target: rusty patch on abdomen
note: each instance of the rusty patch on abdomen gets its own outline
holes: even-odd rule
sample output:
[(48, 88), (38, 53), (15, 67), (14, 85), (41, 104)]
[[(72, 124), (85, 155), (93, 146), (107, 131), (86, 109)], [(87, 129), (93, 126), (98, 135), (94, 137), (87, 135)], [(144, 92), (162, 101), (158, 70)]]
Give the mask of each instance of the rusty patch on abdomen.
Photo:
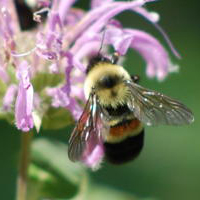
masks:
[(138, 129), (141, 124), (141, 122), (139, 120), (135, 119), (134, 119), (131, 121), (126, 122), (126, 121), (122, 124), (114, 126), (110, 128), (110, 135), (112, 135), (114, 137), (118, 137), (122, 136), (127, 135), (131, 132), (133, 132), (133, 131)]

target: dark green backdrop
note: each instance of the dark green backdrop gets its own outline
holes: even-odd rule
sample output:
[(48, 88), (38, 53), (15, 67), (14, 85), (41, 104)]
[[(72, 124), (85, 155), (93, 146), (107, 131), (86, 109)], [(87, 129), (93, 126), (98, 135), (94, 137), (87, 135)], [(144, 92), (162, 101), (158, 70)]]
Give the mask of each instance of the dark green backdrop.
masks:
[[(175, 0), (163, 0), (151, 4), (147, 7), (159, 12), (161, 16), (160, 24), (165, 29), (182, 56), (182, 60), (177, 60), (172, 56), (174, 62), (180, 65), (180, 72), (171, 74), (162, 84), (155, 80), (148, 80), (145, 75), (144, 63), (140, 57), (131, 51), (130, 51), (125, 64), (130, 72), (139, 74), (141, 77), (141, 84), (149, 88), (157, 90), (180, 100), (193, 110), (195, 117), (195, 121), (192, 125), (183, 127), (151, 127), (146, 128), (145, 148), (139, 158), (135, 161), (122, 166), (115, 166), (105, 163), (103, 167), (97, 172), (91, 174), (94, 180), (105, 185), (130, 192), (138, 196), (145, 197), (156, 197), (157, 199), (176, 200), (180, 199), (185, 200), (195, 200), (200, 198), (200, 127), (199, 123), (200, 111), (200, 31), (200, 16), (199, 12), (200, 8), (200, 3), (196, 0), (191, 1)], [(10, 200), (14, 199), (18, 154), (20, 142), (20, 133), (6, 122), (0, 121), (1, 132), (0, 149), (0, 196), (2, 200)], [(143, 29), (150, 32), (161, 40), (166, 45), (163, 39), (152, 26), (142, 19), (134, 14), (128, 12), (118, 17), (124, 21), (124, 25)], [(71, 129), (68, 129), (57, 132), (41, 132), (40, 135), (34, 137), (51, 137), (61, 139), (66, 142)], [(85, 1), (81, 0), (79, 4), (85, 3), (82, 7), (86, 5)]]

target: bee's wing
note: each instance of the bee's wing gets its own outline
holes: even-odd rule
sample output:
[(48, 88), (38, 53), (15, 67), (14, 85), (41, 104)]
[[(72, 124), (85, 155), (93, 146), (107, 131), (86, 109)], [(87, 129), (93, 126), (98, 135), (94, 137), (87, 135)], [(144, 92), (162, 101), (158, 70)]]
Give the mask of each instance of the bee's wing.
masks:
[(132, 110), (134, 114), (140, 121), (149, 126), (162, 124), (173, 125), (180, 125), (189, 124), (193, 122), (194, 118), (192, 113), (186, 106), (179, 102), (165, 95), (160, 93), (143, 87), (130, 81), (126, 81), (125, 84), (129, 87), (131, 95), (131, 97), (128, 102), (128, 107)]
[(91, 93), (83, 112), (72, 133), (69, 142), (68, 153), (69, 159), (73, 161), (77, 161), (82, 160), (80, 159), (84, 157), (84, 152), (88, 152), (89, 150), (91, 153), (94, 147), (102, 142), (102, 137), (104, 137), (104, 135), (108, 133), (109, 129), (109, 127), (106, 122), (102, 109), (98, 103), (97, 100), (95, 93)]

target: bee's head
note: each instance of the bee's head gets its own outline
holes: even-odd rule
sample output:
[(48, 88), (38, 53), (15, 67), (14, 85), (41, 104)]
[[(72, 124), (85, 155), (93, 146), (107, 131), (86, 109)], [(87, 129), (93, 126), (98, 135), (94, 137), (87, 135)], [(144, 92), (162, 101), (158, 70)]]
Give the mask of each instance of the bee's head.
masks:
[(117, 106), (118, 103), (124, 102), (125, 98), (127, 95), (128, 90), (125, 84), (124, 85), (124, 80), (130, 80), (131, 78), (127, 71), (121, 66), (113, 64), (109, 62), (99, 61), (101, 62), (98, 62), (88, 71), (84, 85), (84, 90), (86, 98), (86, 100), (89, 96), (91, 92), (92, 88), (95, 88), (95, 92), (97, 95), (101, 104), (106, 105), (113, 105), (113, 107)]
[(89, 64), (88, 65), (86, 69), (86, 74), (87, 74), (96, 66), (100, 63), (107, 63), (111, 64), (111, 60), (107, 58), (100, 54), (99, 54), (97, 55), (96, 55), (90, 58)]

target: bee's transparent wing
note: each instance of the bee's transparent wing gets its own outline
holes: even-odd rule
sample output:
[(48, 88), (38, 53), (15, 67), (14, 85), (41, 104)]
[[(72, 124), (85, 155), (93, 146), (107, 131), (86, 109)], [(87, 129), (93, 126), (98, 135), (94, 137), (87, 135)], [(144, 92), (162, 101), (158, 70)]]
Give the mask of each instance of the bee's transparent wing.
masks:
[(132, 110), (134, 114), (140, 121), (149, 126), (162, 124), (173, 125), (180, 125), (189, 124), (193, 122), (194, 118), (192, 112), (184, 105), (176, 100), (173, 99), (158, 92), (148, 89), (145, 88), (131, 81), (125, 81), (125, 84), (129, 87), (131, 95), (130, 94), (131, 97), (128, 102), (128, 107)]
[(77, 161), (82, 160), (80, 159), (84, 157), (84, 152), (90, 153), (87, 151), (92, 151), (95, 146), (101, 143), (103, 138), (105, 134), (107, 134), (109, 130), (109, 126), (107, 124), (101, 108), (97, 101), (97, 97), (93, 91), (90, 95), (83, 112), (72, 133), (69, 141), (68, 154), (70, 160), (73, 161)]

